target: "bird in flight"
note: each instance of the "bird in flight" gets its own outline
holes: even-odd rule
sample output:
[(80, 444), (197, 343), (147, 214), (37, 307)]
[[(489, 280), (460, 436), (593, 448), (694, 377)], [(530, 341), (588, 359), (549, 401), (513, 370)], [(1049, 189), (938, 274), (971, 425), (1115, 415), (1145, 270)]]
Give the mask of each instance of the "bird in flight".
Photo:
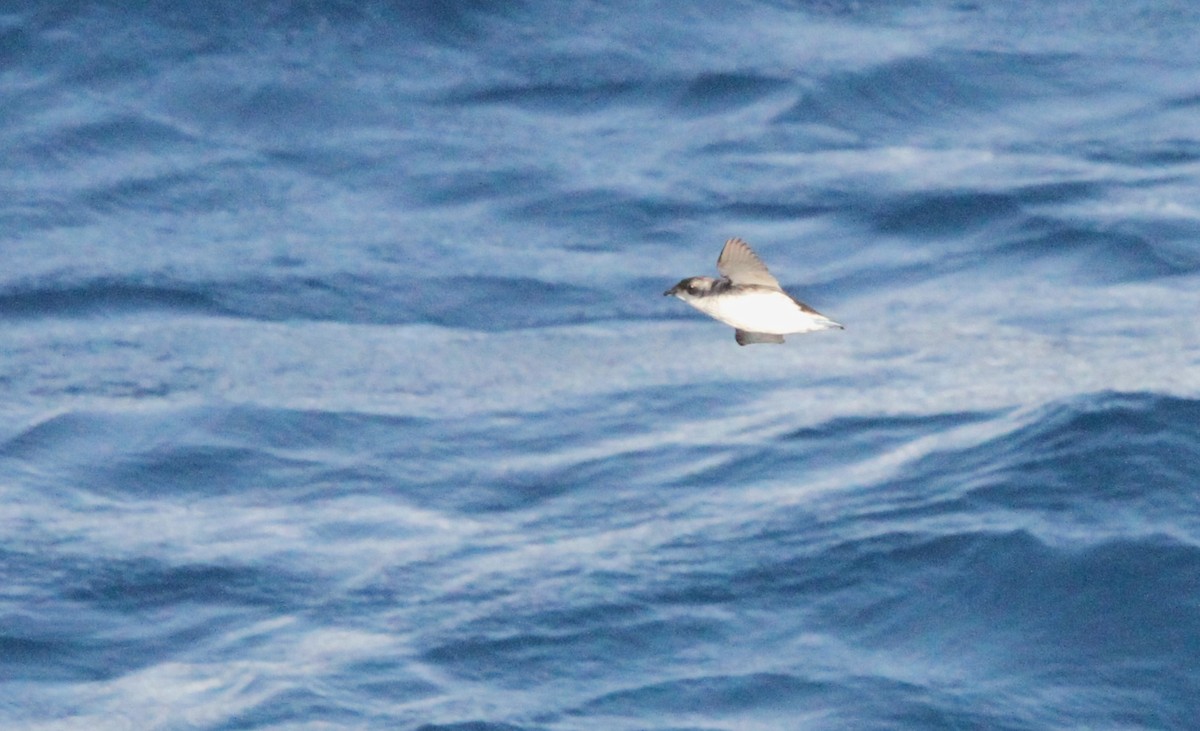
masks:
[(843, 326), (789, 295), (745, 241), (739, 238), (731, 238), (725, 244), (716, 263), (720, 278), (697, 276), (684, 279), (663, 294), (678, 298), (708, 315), (735, 328), (735, 340), (740, 345), (763, 343), (784, 343), (783, 335), (804, 333), (833, 328), (844, 330)]

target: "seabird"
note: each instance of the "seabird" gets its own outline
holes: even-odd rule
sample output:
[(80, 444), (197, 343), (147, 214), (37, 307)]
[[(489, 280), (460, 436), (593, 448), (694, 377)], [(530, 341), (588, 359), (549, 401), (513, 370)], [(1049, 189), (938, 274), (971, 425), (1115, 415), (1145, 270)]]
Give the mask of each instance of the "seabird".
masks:
[(663, 294), (678, 298), (708, 315), (735, 328), (735, 340), (740, 345), (763, 343), (784, 343), (783, 335), (804, 333), (833, 328), (844, 330), (843, 326), (789, 295), (745, 241), (739, 238), (731, 238), (725, 243), (717, 262), (717, 269), (722, 276), (718, 279), (703, 276), (687, 277)]

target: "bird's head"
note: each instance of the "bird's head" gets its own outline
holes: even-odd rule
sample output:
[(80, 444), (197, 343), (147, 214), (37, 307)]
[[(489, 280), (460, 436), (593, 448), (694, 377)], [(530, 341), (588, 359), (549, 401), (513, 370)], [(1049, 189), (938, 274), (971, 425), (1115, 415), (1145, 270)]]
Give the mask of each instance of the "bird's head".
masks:
[(664, 292), (664, 296), (675, 296), (683, 300), (687, 300), (701, 297), (707, 294), (711, 291), (717, 280), (710, 277), (698, 276), (684, 279), (670, 289)]

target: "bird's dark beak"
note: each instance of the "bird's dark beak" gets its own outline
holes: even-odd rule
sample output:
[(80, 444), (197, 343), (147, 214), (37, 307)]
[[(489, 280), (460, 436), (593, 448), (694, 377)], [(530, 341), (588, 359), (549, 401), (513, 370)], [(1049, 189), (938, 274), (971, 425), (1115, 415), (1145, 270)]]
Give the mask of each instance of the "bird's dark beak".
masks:
[(668, 290), (664, 292), (664, 296), (670, 296), (676, 294), (680, 287), (679, 283)]

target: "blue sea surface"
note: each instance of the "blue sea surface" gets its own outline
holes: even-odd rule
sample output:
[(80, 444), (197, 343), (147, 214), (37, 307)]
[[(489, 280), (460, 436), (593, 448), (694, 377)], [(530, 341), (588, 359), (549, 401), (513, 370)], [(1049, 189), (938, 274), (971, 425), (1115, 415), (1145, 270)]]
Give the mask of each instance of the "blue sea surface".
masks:
[[(1200, 4), (1167, 0), (1029, 2), (749, 0), (720, 4), (657, 2), (93, 2), (17, 0), (0, 11), (0, 729), (410, 729), (424, 731), (745, 731), (785, 729), (1200, 729)], [(687, 275), (711, 275), (723, 241), (745, 237), (792, 293), (847, 327), (740, 348), (731, 329), (660, 293)]]

